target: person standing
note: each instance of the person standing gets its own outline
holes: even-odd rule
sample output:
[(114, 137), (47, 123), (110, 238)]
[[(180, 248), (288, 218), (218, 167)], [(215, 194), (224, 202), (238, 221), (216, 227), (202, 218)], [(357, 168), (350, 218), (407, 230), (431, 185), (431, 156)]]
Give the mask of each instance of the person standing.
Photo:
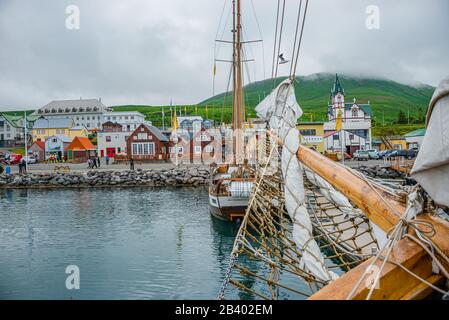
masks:
[(130, 159), (130, 170), (134, 170), (134, 161), (132, 157)]
[(109, 165), (109, 156), (107, 155), (106, 154), (105, 159), (106, 165)]
[(91, 167), (95, 168), (98, 168), (97, 165), (96, 157), (95, 156), (92, 158), (92, 162), (93, 166)]
[(96, 156), (96, 159), (98, 167), (99, 169), (101, 167), (100, 158), (99, 156)]
[(21, 172), (22, 173), (26, 174), (26, 161), (27, 161), (25, 157), (24, 156), (21, 160), (22, 169)]

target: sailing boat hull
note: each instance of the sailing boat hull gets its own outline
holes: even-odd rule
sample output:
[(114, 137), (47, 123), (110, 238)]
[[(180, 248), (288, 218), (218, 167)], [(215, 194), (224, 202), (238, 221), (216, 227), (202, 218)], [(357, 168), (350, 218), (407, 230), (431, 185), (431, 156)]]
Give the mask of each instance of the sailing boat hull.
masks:
[(220, 219), (230, 221), (234, 221), (238, 219), (242, 219), (245, 214), (248, 203), (249, 198), (247, 197), (216, 196), (216, 195), (209, 194), (209, 210), (212, 215)]

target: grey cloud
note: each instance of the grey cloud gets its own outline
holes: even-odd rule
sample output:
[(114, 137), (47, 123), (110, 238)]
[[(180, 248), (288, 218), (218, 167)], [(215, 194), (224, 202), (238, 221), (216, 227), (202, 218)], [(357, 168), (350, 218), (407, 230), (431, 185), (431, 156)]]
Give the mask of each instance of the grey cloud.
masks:
[[(222, 0), (159, 1), (151, 0), (80, 0), (66, 1), (48, 0), (36, 1), (14, 0), (0, 0), (0, 110), (28, 108), (37, 108), (54, 99), (101, 97), (107, 105), (125, 104), (167, 104), (172, 97), (175, 103), (186, 104), (198, 102), (212, 95), (212, 77), (214, 41), (223, 4)], [(449, 73), (449, 18), (449, 1), (401, 0), (396, 1), (380, 0), (310, 0), (309, 9), (300, 60), (299, 73), (303, 75), (318, 72), (339, 72), (348, 74), (387, 78), (406, 83), (423, 83), (435, 85)], [(247, 57), (256, 57), (256, 62), (249, 65), (250, 80), (260, 80), (271, 73), (271, 64), (276, 4), (275, 0), (252, 0), (257, 12), (264, 41), (264, 64), (261, 44), (255, 44), (246, 50)], [(299, 0), (287, 0), (282, 50), (286, 56), (291, 56), (296, 11)], [(252, 9), (251, 0), (243, 0), (245, 37), (256, 39), (260, 37)], [(79, 5), (81, 13), (81, 28), (78, 32), (65, 29), (65, 7), (69, 4)], [(366, 5), (379, 5), (381, 21), (380, 30), (369, 30), (365, 28)], [(228, 65), (220, 63), (218, 67), (216, 92), (225, 91)], [(229, 47), (220, 44), (219, 58), (229, 58)], [(288, 66), (280, 66), (279, 75), (288, 74)], [(230, 38), (230, 23), (225, 27), (225, 38)], [(227, 0), (226, 14), (231, 1)]]

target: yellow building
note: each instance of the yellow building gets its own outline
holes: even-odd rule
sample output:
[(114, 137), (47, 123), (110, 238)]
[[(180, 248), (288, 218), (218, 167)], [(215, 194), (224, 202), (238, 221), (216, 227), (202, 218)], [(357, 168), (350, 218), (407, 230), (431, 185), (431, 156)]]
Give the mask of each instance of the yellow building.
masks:
[(393, 137), (386, 137), (381, 139), (381, 141), (379, 149), (381, 151), (388, 149), (406, 150), (407, 148), (407, 142), (405, 138), (406, 137), (399, 136), (395, 136)]
[(35, 122), (31, 131), (32, 136), (34, 141), (39, 140), (44, 141), (47, 137), (56, 135), (63, 136), (70, 136), (70, 130), (73, 126), (73, 120), (68, 118), (54, 119), (39, 118)]
[(324, 140), (324, 122), (301, 122), (297, 124), (297, 129), (299, 130), (300, 140), (301, 143), (306, 146), (314, 149), (321, 153), (323, 153), (325, 149)]
[(74, 126), (76, 127), (69, 128), (67, 136), (73, 139), (75, 137), (87, 137), (89, 136), (89, 132), (87, 128), (84, 126)]

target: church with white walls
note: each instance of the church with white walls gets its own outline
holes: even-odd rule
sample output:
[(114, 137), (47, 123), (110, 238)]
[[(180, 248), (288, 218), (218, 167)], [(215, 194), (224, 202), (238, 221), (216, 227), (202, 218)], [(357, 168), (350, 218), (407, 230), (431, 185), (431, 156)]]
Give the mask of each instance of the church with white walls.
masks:
[[(345, 93), (337, 74), (336, 74), (334, 83), (330, 93), (331, 104), (328, 105), (328, 122), (324, 122), (324, 140), (326, 150), (331, 150), (338, 151), (342, 150), (351, 155), (357, 150), (364, 150), (371, 149), (372, 144), (371, 129), (371, 124), (372, 110), (370, 104), (357, 104), (355, 97), (352, 102), (345, 102)], [(339, 112), (341, 112), (342, 118), (342, 127), (341, 131), (337, 131), (336, 126), (336, 122)]]

